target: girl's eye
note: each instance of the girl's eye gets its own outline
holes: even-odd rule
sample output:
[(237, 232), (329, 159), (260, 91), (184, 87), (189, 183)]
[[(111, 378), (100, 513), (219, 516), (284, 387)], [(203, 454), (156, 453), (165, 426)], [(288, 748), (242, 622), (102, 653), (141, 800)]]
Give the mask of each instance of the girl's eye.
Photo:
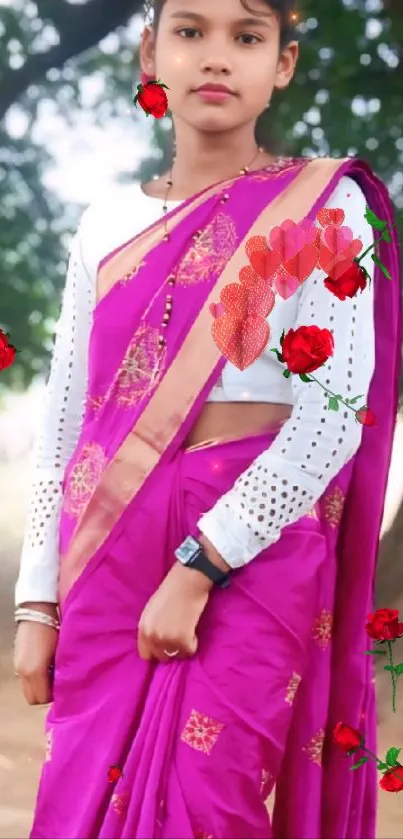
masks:
[(195, 33), (200, 34), (199, 30), (195, 28), (191, 27), (187, 27), (179, 30), (175, 33), (182, 37), (187, 38), (191, 38), (193, 37)]
[(244, 43), (248, 45), (252, 45), (252, 41), (255, 43), (261, 43), (261, 39), (254, 35), (245, 33), (237, 37), (244, 39)]

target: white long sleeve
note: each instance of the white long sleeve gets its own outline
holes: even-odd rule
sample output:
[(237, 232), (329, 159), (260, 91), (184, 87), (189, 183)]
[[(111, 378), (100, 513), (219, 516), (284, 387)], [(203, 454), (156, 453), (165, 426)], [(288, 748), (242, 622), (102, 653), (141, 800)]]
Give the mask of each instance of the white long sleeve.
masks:
[[(358, 450), (362, 435), (362, 426), (356, 421), (354, 412), (342, 406), (338, 412), (329, 411), (324, 391), (315, 383), (304, 383), (298, 375), (290, 376), (293, 410), (291, 416), (284, 424), (270, 448), (262, 453), (237, 480), (233, 488), (219, 499), (212, 509), (200, 519), (198, 526), (231, 568), (241, 567), (279, 539), (283, 528), (307, 514), (322, 495), (330, 482)], [(362, 395), (358, 406), (365, 405), (375, 365), (374, 300), (373, 287), (374, 265), (369, 254), (362, 261), (371, 278), (371, 285), (352, 299), (341, 301), (324, 287), (324, 272), (317, 268), (300, 289), (297, 316), (291, 327), (315, 325), (333, 332), (335, 348), (333, 357), (313, 375), (335, 394), (347, 399)], [(373, 242), (373, 230), (364, 218), (366, 203), (364, 195), (355, 183), (345, 177), (344, 196), (340, 189), (326, 206), (349, 208), (344, 222), (363, 243), (363, 253)], [(280, 348), (278, 331), (270, 342), (270, 347)], [(285, 367), (278, 361), (280, 377)], [(353, 196), (354, 204), (348, 201)]]
[(90, 321), (94, 303), (94, 285), (89, 276), (83, 261), (80, 230), (73, 239), (60, 317), (56, 330), (56, 337), (40, 427), (40, 434), (35, 446), (33, 485), (21, 558), (19, 577), (15, 592), (16, 605), (29, 601), (58, 602), (57, 589), (59, 568), (58, 529), (62, 499), (62, 482), (65, 468), (74, 451), (80, 432), (83, 417), (87, 382), (86, 378)]

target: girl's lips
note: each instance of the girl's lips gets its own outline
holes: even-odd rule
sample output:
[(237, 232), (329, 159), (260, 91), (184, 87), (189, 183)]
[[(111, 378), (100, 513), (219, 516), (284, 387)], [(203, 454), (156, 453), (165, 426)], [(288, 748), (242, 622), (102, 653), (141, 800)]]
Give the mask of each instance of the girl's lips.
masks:
[(204, 89), (202, 88), (195, 91), (198, 95), (206, 101), (215, 102), (220, 102), (225, 101), (234, 96), (230, 91), (209, 89)]

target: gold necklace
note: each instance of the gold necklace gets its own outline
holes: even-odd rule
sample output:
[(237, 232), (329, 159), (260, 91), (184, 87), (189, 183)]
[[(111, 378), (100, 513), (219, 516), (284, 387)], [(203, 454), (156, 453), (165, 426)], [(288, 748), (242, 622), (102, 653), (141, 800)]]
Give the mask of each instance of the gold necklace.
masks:
[[(176, 160), (175, 150), (172, 165), (167, 182), (167, 190), (164, 198), (162, 210), (165, 215), (168, 211), (168, 201), (173, 185), (173, 170)], [(243, 167), (239, 170), (239, 175), (243, 175), (246, 176), (257, 159), (259, 155), (265, 151), (263, 147), (258, 146), (253, 158), (247, 166)], [(170, 234), (167, 229), (167, 223), (165, 218), (164, 229), (164, 241), (169, 241)]]

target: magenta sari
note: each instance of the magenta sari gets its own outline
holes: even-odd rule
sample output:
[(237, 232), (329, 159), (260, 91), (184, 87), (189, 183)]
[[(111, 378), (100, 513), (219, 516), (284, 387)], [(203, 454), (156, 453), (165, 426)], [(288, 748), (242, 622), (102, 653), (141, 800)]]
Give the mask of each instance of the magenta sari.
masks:
[[(174, 550), (188, 533), (196, 534), (199, 518), (274, 439), (276, 428), (258, 436), (183, 449), (185, 440), (225, 362), (211, 338), (210, 300), (218, 300), (220, 286), (234, 280), (233, 267), (245, 261), (243, 241), (286, 218), (315, 217), (345, 173), (358, 181), (375, 213), (392, 223), (392, 212), (386, 189), (363, 162), (351, 161), (296, 161), (275, 173), (263, 171), (225, 185), (230, 197), (223, 210), (218, 186), (190, 200), (168, 216), (176, 235), (162, 243), (160, 222), (101, 262), (90, 350), (88, 403), (80, 440), (66, 471), (60, 533), (62, 622), (55, 664), (54, 697), (46, 722), (48, 746), (30, 839), (193, 839), (373, 839), (375, 834), (376, 770), (371, 762), (352, 774), (349, 761), (332, 744), (331, 730), (340, 719), (362, 730), (374, 751), (376, 727), (373, 660), (363, 654), (367, 646), (364, 624), (372, 605), (377, 552), (396, 411), (400, 354), (400, 285), (397, 241), (380, 247), (380, 256), (393, 278), (391, 283), (378, 270), (375, 278), (376, 366), (368, 403), (377, 416), (378, 428), (365, 428), (359, 452), (331, 483), (311, 514), (284, 529), (280, 540), (235, 574), (228, 589), (213, 591), (198, 628), (199, 648), (194, 658), (164, 664), (145, 662), (137, 654), (136, 632), (141, 613), (174, 561)], [(176, 276), (175, 306), (160, 370), (156, 372), (156, 335), (164, 307), (163, 283), (174, 271)], [(275, 803), (272, 824), (265, 803), (275, 786)], [(121, 768), (122, 776), (111, 784), (107, 773), (112, 764)], [(203, 233), (197, 244), (190, 238), (196, 230)]]

